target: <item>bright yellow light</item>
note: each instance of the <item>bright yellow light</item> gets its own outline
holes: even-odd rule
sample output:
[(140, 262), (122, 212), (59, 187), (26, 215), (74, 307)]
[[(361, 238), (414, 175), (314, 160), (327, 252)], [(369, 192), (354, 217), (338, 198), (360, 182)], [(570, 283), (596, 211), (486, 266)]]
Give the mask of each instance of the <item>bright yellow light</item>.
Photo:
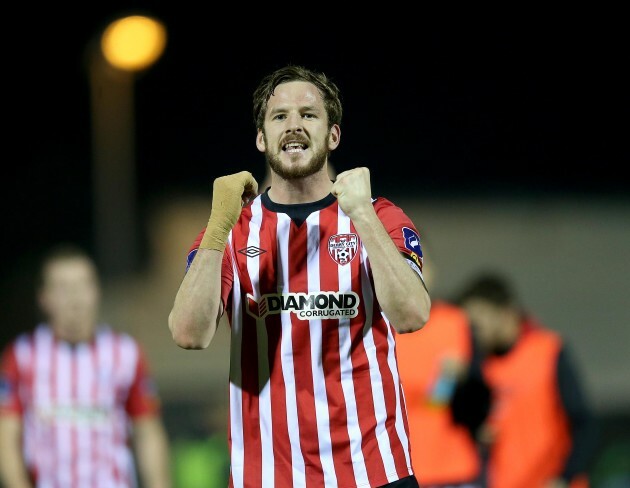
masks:
[(166, 29), (162, 23), (146, 16), (135, 15), (116, 20), (105, 29), (101, 39), (101, 48), (106, 59), (110, 64), (117, 68), (128, 71), (137, 71), (145, 69), (156, 61), (163, 53), (166, 43)]

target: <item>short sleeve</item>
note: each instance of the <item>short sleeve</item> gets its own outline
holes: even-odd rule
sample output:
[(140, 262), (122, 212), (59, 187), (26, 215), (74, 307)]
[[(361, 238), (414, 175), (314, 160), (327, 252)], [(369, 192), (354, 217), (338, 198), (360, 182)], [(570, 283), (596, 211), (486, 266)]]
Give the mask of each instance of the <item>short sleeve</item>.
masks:
[(234, 276), (233, 277), (234, 270), (232, 261), (231, 257), (231, 253), (226, 251), (224, 254), (222, 264), (222, 278), (221, 297), (224, 311), (227, 306), (228, 300), (232, 289)]
[(373, 203), (377, 214), (391, 238), (403, 256), (407, 259), (409, 264), (419, 275), (422, 279), (423, 259), (423, 254), (420, 235), (415, 225), (402, 209), (385, 198), (379, 197)]
[(200, 245), (202, 239), (205, 232), (205, 228), (200, 231), (192, 245), (189, 249), (187, 256), (186, 267), (186, 272), (189, 269), (196, 255)]
[(0, 359), (0, 414), (6, 414), (8, 413), (22, 415), (22, 405), (19, 396), (19, 370), (14, 346), (10, 345), (4, 350)]
[(126, 403), (125, 408), (130, 417), (134, 418), (146, 415), (156, 415), (160, 414), (161, 404), (154, 381), (150, 374), (147, 360), (144, 351), (138, 345), (138, 357), (134, 379), (129, 391), (129, 395)]

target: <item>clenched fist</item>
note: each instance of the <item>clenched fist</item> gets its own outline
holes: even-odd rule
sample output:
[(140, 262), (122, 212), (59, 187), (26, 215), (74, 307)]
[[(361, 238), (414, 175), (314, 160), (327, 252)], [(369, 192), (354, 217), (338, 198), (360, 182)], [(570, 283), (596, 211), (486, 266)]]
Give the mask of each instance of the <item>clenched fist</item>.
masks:
[(229, 233), (239, 218), (243, 205), (247, 203), (249, 199), (257, 195), (258, 185), (252, 174), (246, 170), (241, 172), (220, 177), (214, 180), (213, 187), (212, 209), (208, 224), (200, 244), (200, 248), (223, 251), (225, 247)]
[(338, 174), (336, 179), (332, 187), (331, 193), (336, 197), (341, 208), (351, 219), (361, 211), (367, 209), (372, 208), (372, 200), (369, 168), (364, 167), (358, 167)]

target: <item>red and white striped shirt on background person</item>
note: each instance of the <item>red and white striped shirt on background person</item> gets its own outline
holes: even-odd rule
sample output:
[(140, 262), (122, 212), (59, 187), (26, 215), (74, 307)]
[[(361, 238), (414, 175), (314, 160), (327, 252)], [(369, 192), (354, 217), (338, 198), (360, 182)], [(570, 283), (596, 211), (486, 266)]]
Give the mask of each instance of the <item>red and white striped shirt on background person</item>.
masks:
[[(381, 312), (376, 298), (367, 254), (350, 219), (341, 209), (332, 195), (313, 204), (281, 205), (272, 202), (264, 192), (246, 205), (230, 235), (223, 262), (222, 297), (231, 327), (231, 346), (229, 443), (231, 459), (230, 488), (336, 487), (341, 488), (381, 486), (412, 474), (406, 410), (395, 354), (395, 331)], [(418, 234), (413, 224), (400, 208), (384, 198), (373, 199), (376, 212), (396, 245), (421, 277), (422, 256)], [(188, 266), (192, 263), (204, 231), (202, 231), (189, 251)], [(305, 221), (299, 226), (286, 212), (302, 213)]]
[(21, 334), (5, 349), (0, 366), (0, 414), (19, 414), (23, 418), (24, 460), (38, 487), (62, 488), (87, 487), (127, 488), (136, 486), (136, 471), (129, 443), (130, 419), (159, 413), (160, 404), (151, 380), (143, 352), (135, 340), (127, 334), (115, 331), (105, 325), (99, 326), (93, 341), (73, 345), (56, 339), (50, 327), (42, 323), (31, 332)]

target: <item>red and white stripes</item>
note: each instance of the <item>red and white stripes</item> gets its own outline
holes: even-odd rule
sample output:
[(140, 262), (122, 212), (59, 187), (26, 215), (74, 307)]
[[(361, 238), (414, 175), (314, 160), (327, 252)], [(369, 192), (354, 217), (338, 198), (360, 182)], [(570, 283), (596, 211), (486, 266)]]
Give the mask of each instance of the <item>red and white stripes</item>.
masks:
[(136, 485), (136, 474), (128, 441), (130, 416), (126, 409), (130, 403), (129, 395), (132, 385), (144, 378), (138, 378), (140, 351), (135, 341), (125, 334), (117, 333), (105, 326), (100, 327), (93, 342), (74, 345), (56, 339), (48, 326), (39, 325), (32, 334), (22, 334), (14, 344), (13, 350), (17, 372), (4, 372), (16, 381), (18, 388), (15, 392), (24, 423), (24, 455), (29, 467), (38, 479), (38, 486), (55, 488), (92, 487), (113, 487), (128, 488)]
[[(335, 202), (310, 214), (299, 227), (288, 215), (267, 210), (259, 196), (246, 209), (230, 236), (228, 250), (233, 269), (233, 281), (227, 307), (232, 330), (230, 386), (230, 414), (229, 435), (232, 465), (230, 486), (271, 488), (302, 487), (350, 488), (382, 485), (411, 474), (405, 407), (396, 364), (394, 331), (380, 311), (370, 274), (368, 257), (359, 240), (354, 258), (341, 265), (329, 253), (329, 240), (338, 235), (357, 235), (350, 220)], [(289, 308), (266, 314), (247, 313), (252, 302), (260, 305), (265, 296), (292, 297), (294, 293), (312, 299), (311, 303), (325, 303), (322, 293), (358, 296), (357, 310), (337, 318), (319, 314), (303, 318)], [(405, 226), (413, 226), (401, 210), (390, 206), (387, 211)], [(399, 236), (391, 235), (397, 245), (404, 250), (401, 231)], [(255, 248), (260, 251), (248, 254), (240, 251)]]

